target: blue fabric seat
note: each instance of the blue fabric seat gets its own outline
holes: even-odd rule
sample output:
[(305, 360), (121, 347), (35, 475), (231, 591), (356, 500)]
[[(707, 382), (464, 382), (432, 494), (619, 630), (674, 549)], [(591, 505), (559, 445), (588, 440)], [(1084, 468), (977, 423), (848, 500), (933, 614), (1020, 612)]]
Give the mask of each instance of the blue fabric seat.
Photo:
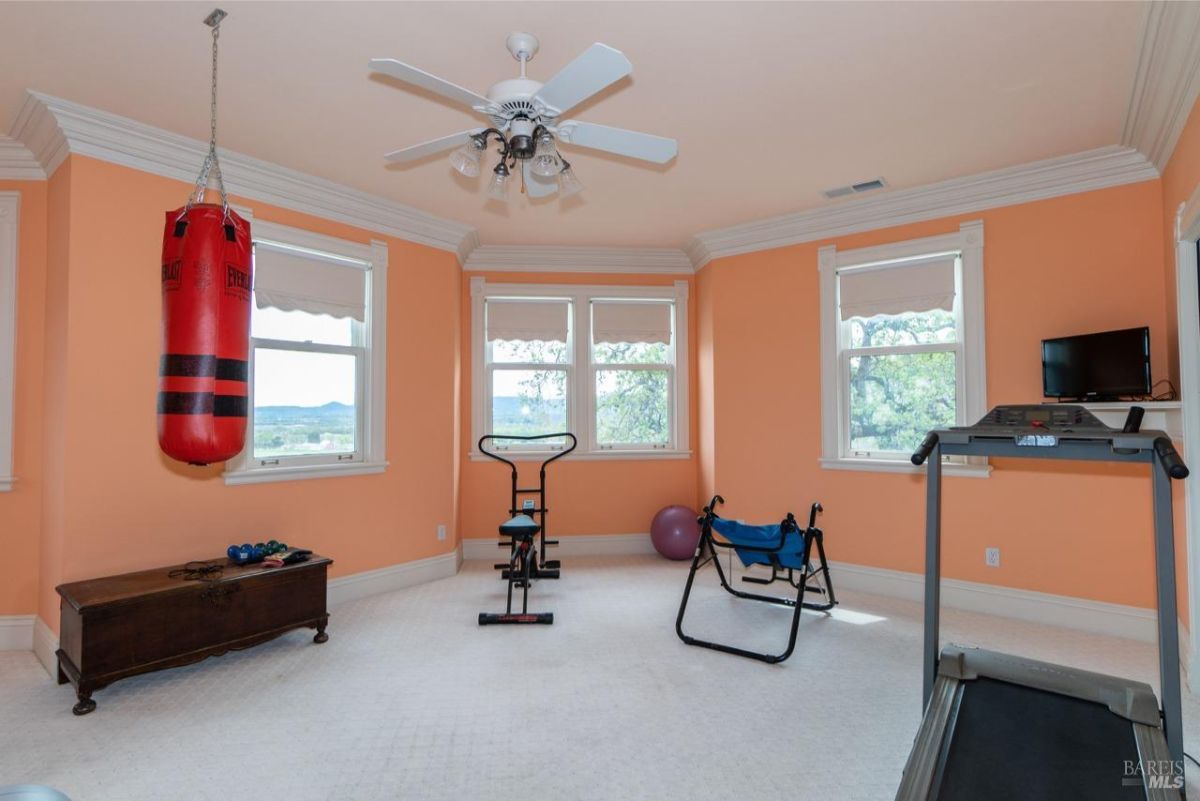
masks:
[(785, 534), (780, 548), (781, 525), (752, 525), (729, 519), (714, 517), (711, 522), (712, 530), (733, 545), (736, 553), (744, 566), (755, 564), (772, 565), (770, 555), (774, 555), (780, 567), (800, 569), (803, 565), (804, 542), (801, 531), (794, 526)]
[[(719, 495), (714, 495), (698, 520), (701, 527), (700, 537), (684, 589), (676, 621), (676, 633), (684, 643), (771, 663), (782, 662), (790, 656), (795, 648), (802, 609), (827, 612), (837, 604), (823, 544), (823, 532), (816, 525), (818, 514), (823, 511), (820, 503), (812, 503), (807, 526), (802, 528), (790, 512), (781, 523), (770, 525), (753, 525), (719, 517), (714, 509), (725, 500)], [(756, 601), (793, 608), (787, 647), (780, 653), (762, 653), (735, 646), (701, 639), (684, 633), (684, 618), (694, 581), (699, 570), (708, 565), (712, 565), (724, 590), (736, 598)], [(768, 586), (778, 581), (795, 590), (795, 597), (746, 592), (732, 586), (718, 556), (719, 549), (734, 550), (744, 566), (761, 565), (770, 567), (770, 576), (743, 574), (741, 582)], [(821, 599), (808, 601), (805, 596)]]

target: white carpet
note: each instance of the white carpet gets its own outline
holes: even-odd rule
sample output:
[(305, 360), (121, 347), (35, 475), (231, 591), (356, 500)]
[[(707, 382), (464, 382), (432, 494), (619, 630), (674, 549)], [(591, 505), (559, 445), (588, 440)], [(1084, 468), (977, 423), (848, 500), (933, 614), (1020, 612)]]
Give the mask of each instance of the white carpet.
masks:
[[(687, 566), (649, 556), (570, 560), (560, 582), (542, 582), (533, 589), (533, 609), (555, 611), (554, 626), (479, 628), (476, 613), (503, 605), (503, 585), (487, 564), (471, 563), (455, 578), (336, 607), (325, 645), (313, 645), (310, 632), (294, 632), (271, 643), (185, 668), (125, 680), (97, 693), (97, 712), (76, 719), (71, 688), (54, 684), (30, 652), (0, 652), (0, 785), (29, 782), (53, 785), (77, 801), (408, 799), (598, 799), (721, 799), (793, 797), (826, 801), (886, 801), (893, 796), (920, 719), (921, 605), (842, 591), (836, 616), (804, 613), (796, 654), (775, 667), (682, 644), (672, 629)], [(943, 638), (1157, 683), (1154, 646), (947, 609)], [(730, 637), (740, 625), (755, 633), (743, 643), (759, 649), (779, 645), (786, 639), (787, 611), (725, 597), (710, 571), (689, 613), (692, 634)], [(1200, 750), (1200, 700), (1187, 696), (1184, 721), (1192, 751)], [(1200, 793), (1193, 765), (1188, 789)]]

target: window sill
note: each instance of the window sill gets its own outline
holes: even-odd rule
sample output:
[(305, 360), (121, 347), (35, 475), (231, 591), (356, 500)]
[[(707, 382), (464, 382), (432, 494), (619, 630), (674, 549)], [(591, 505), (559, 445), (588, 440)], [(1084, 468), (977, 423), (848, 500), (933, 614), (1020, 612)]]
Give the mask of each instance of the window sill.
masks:
[[(825, 469), (872, 472), (903, 473), (926, 473), (926, 465), (916, 466), (905, 460), (821, 458), (819, 463)], [(991, 464), (971, 464), (943, 463), (942, 468), (943, 475), (982, 478), (988, 478), (992, 470)]]
[[(628, 451), (609, 450), (590, 452), (577, 451), (564, 458), (574, 461), (595, 461), (666, 460), (689, 459), (693, 456), (692, 451), (670, 450), (643, 450)], [(539, 462), (544, 461), (559, 452), (555, 451), (545, 452), (523, 451), (518, 452), (506, 451), (498, 454), (514, 462)], [(492, 458), (474, 450), (469, 453), (471, 462), (495, 461)]]
[(0, 476), (0, 492), (7, 492), (12, 490), (13, 484), (17, 480), (16, 477), (8, 476)]
[(389, 463), (379, 462), (368, 463), (358, 462), (341, 464), (290, 466), (228, 471), (222, 473), (226, 486), (339, 477), (376, 474), (384, 472)]

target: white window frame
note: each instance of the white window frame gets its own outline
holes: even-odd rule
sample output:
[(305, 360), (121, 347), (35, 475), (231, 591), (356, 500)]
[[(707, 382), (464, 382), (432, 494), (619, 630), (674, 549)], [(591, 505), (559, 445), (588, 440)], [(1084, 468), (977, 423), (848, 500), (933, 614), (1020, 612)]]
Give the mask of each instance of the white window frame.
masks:
[(13, 473), (16, 337), (16, 305), (20, 192), (0, 192), (0, 492), (10, 491), (16, 479)]
[[(891, 472), (916, 472), (922, 470), (898, 455), (855, 456), (849, 449), (849, 356), (891, 352), (955, 351), (956, 355), (956, 424), (972, 423), (987, 412), (983, 258), (984, 234), (982, 220), (962, 223), (956, 233), (839, 252), (835, 244), (818, 249), (821, 304), (821, 378), (822, 456), (820, 462), (823, 468)], [(889, 348), (849, 349), (849, 324), (842, 321), (838, 309), (838, 271), (879, 265), (941, 254), (956, 254), (956, 293), (954, 310), (959, 336), (955, 343)], [(948, 475), (989, 476), (991, 467), (984, 459), (946, 460), (944, 469)]]
[[(571, 302), (569, 343), (570, 363), (560, 365), (568, 371), (567, 418), (569, 430), (576, 435), (579, 447), (567, 458), (585, 460), (690, 458), (688, 302), (690, 285), (682, 279), (666, 286), (612, 286), (491, 283), (479, 276), (470, 278), (471, 310), (472, 395), (471, 402), (472, 436), (469, 456), (475, 462), (490, 458), (477, 451), (478, 438), (488, 433), (491, 391), (491, 367), (488, 362), (484, 320), (487, 298), (565, 298)], [(591, 303), (612, 300), (671, 301), (674, 306), (673, 329), (673, 364), (647, 365), (656, 369), (669, 369), (669, 402), (671, 410), (671, 429), (668, 446), (641, 445), (602, 446), (596, 441), (595, 420), (595, 383), (597, 370), (616, 368), (642, 369), (640, 365), (595, 364), (592, 358)], [(522, 461), (540, 461), (555, 450), (535, 447), (524, 448), (512, 447), (506, 453), (506, 458)], [(503, 369), (520, 366), (503, 362)], [(552, 365), (528, 365), (534, 368)]]
[[(376, 240), (366, 244), (340, 239), (266, 221), (252, 221), (252, 242), (309, 251), (352, 262), (366, 271), (367, 304), (363, 323), (356, 326), (351, 347), (251, 338), (249, 346), (247, 440), (245, 449), (228, 463), (224, 476), (226, 484), (232, 485), (382, 473), (386, 468), (386, 310), (388, 251), (386, 243)], [(253, 458), (254, 403), (254, 355), (256, 346), (283, 350), (354, 354), (357, 359), (357, 426), (356, 449), (353, 454), (308, 455), (263, 459)], [(247, 210), (237, 209), (241, 215), (249, 219)]]

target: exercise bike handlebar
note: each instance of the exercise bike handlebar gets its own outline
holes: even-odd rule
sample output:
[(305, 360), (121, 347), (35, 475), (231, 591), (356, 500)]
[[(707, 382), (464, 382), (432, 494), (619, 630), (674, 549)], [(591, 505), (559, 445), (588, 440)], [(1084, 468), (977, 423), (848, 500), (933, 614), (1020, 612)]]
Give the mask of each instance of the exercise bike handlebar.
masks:
[(922, 465), (938, 444), (939, 440), (938, 436), (936, 432), (931, 431), (926, 436), (911, 457), (912, 464), (918, 466)]
[(1157, 456), (1170, 477), (1174, 479), (1182, 479), (1187, 478), (1190, 472), (1169, 439), (1165, 437), (1160, 437), (1154, 440), (1154, 448)]
[(525, 436), (519, 435), (504, 435), (490, 434), (482, 436), (477, 443), (478, 450), (485, 455), (509, 465), (514, 471), (518, 468), (513, 462), (492, 451), (486, 449), (484, 443), (490, 440), (507, 440), (530, 441), (561, 438), (569, 438), (569, 446), (542, 462), (541, 469), (544, 469), (550, 463), (565, 456), (577, 448), (577, 438), (569, 432), (559, 432), (550, 434)]

